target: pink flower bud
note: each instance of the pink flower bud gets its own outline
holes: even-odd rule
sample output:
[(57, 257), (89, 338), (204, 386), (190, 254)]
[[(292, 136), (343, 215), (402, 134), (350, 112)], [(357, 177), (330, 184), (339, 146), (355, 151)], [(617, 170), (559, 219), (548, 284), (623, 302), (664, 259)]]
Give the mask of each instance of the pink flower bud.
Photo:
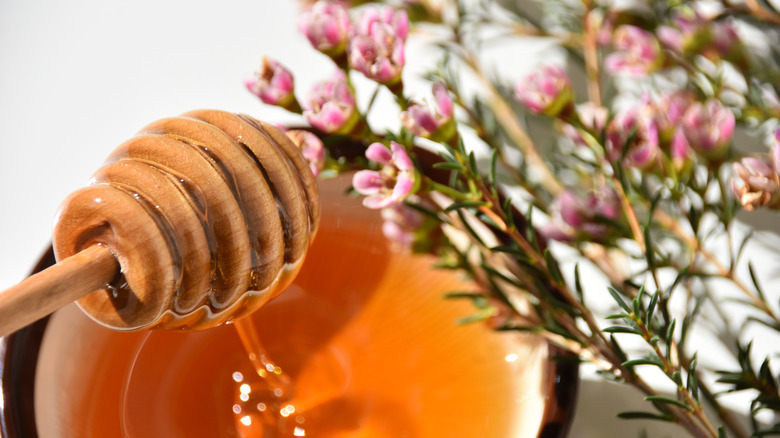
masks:
[(676, 52), (682, 54), (693, 54), (701, 52), (712, 41), (713, 36), (710, 24), (700, 13), (692, 10), (682, 13), (678, 13), (674, 17), (670, 26), (659, 26), (657, 32), (659, 40), (667, 47)]
[(726, 151), (731, 141), (735, 125), (735, 117), (731, 110), (725, 107), (716, 99), (712, 98), (703, 103), (694, 102), (685, 113), (682, 120), (683, 131), (692, 149), (710, 158), (720, 158)]
[[(596, 105), (591, 102), (584, 102), (576, 107), (576, 116), (583, 128), (598, 137), (601, 133), (605, 126), (610, 112), (604, 107)], [(563, 134), (570, 139), (577, 145), (587, 145), (587, 142), (579, 130), (572, 125), (565, 123), (562, 127)]]
[(780, 174), (780, 129), (774, 131), (775, 142), (772, 148), (772, 157), (774, 169), (776, 173)]
[(567, 243), (571, 243), (574, 239), (573, 233), (567, 232), (571, 229), (554, 222), (550, 222), (536, 228), (536, 232), (545, 242), (556, 241)]
[(299, 16), (298, 23), (298, 28), (306, 37), (315, 49), (332, 57), (339, 55), (345, 51), (350, 32), (350, 26), (349, 17), (345, 8), (341, 4), (324, 0), (315, 3)]
[(632, 76), (641, 76), (657, 70), (663, 63), (663, 58), (660, 46), (652, 33), (638, 27), (629, 25), (623, 25), (616, 29), (613, 39), (613, 45), (616, 50), (605, 58), (605, 66), (608, 72), (615, 74), (624, 74)]
[(738, 57), (742, 46), (738, 32), (733, 19), (727, 19), (714, 22), (712, 31), (713, 35), (713, 44), (716, 51), (723, 57), (728, 59)]
[(309, 166), (314, 176), (317, 176), (324, 169), (326, 155), (324, 145), (320, 139), (314, 134), (308, 131), (302, 130), (291, 130), (286, 132), (287, 136), (300, 148), (303, 156), (309, 164)]
[(768, 111), (770, 111), (773, 116), (777, 118), (780, 117), (780, 98), (772, 85), (768, 84), (757, 84), (761, 98)]
[(599, 106), (591, 102), (585, 102), (577, 107), (577, 111), (578, 117), (583, 126), (592, 131), (597, 133), (603, 130), (606, 124), (609, 115), (609, 111), (605, 107)]
[(429, 138), (439, 127), (435, 116), (435, 112), (430, 109), (420, 104), (412, 103), (407, 110), (400, 114), (400, 118), (403, 126), (415, 134), (422, 137)]
[(611, 42), (612, 34), (614, 30), (615, 23), (617, 19), (617, 12), (613, 11), (608, 11), (594, 10), (589, 12), (586, 18), (586, 24), (590, 29), (594, 29), (596, 34), (595, 36), (596, 42), (599, 46), (608, 46)]
[(366, 157), (370, 160), (383, 165), (379, 171), (367, 170), (357, 171), (353, 177), (353, 186), (358, 193), (367, 195), (362, 202), (367, 208), (378, 209), (387, 207), (402, 201), (413, 192), (416, 184), (416, 174), (412, 160), (401, 145), (392, 141), (389, 150), (382, 143), (373, 143), (366, 151)]
[(433, 86), (433, 94), (436, 104), (435, 108), (429, 105), (423, 105), (415, 103), (411, 104), (408, 109), (400, 114), (400, 118), (404, 127), (416, 135), (422, 137), (432, 139), (436, 141), (447, 141), (455, 134), (456, 129), (453, 117), (454, 109), (452, 100), (445, 85), (437, 82)]
[(309, 96), (309, 100), (303, 113), (311, 125), (321, 131), (328, 133), (349, 133), (355, 126), (359, 118), (356, 108), (355, 98), (342, 71), (338, 69), (332, 79), (315, 84)]
[(694, 163), (693, 156), (693, 152), (681, 129), (678, 129), (671, 139), (670, 146), (669, 155), (671, 159), (674, 170), (679, 173), (690, 170)]
[(401, 11), (395, 14), (391, 8), (368, 8), (364, 14), (349, 47), (349, 59), (352, 66), (370, 79), (386, 85), (392, 85), (399, 82), (405, 62), (404, 42), (408, 31), (408, 23), (405, 12)]
[(658, 163), (659, 144), (658, 129), (655, 121), (648, 115), (636, 108), (631, 108), (616, 115), (607, 127), (606, 156), (615, 164), (623, 157), (622, 165), (644, 169), (654, 166)]
[[(777, 208), (780, 200), (780, 177), (776, 169), (777, 159), (764, 156), (759, 158), (751, 157), (744, 158), (733, 164), (734, 177), (731, 181), (731, 189), (737, 199), (744, 209), (749, 211), (761, 207), (767, 206), (771, 208)], [(775, 146), (773, 153), (773, 157), (777, 155)]]
[(566, 224), (574, 228), (579, 228), (588, 218), (583, 216), (589, 213), (585, 210), (585, 205), (582, 199), (572, 192), (567, 190), (563, 192), (556, 198), (554, 207), (557, 208), (561, 218)]
[[(605, 237), (608, 231), (608, 226), (605, 220), (615, 221), (619, 219), (622, 213), (620, 201), (616, 192), (611, 187), (602, 186), (598, 192), (590, 193), (584, 198), (568, 190), (564, 191), (554, 200), (553, 209), (565, 225), (576, 235), (599, 239)], [(547, 237), (557, 240), (563, 240), (557, 236), (564, 236), (568, 235), (559, 228), (554, 233), (554, 224), (546, 227)]]
[(295, 101), (294, 92), (294, 80), (292, 74), (282, 65), (273, 59), (267, 58), (263, 58), (261, 69), (259, 72), (245, 79), (245, 84), (246, 88), (261, 99), (265, 104), (287, 107)]
[(379, 7), (368, 7), (361, 16), (355, 33), (367, 35), (373, 33), (372, 28), (378, 23), (389, 26), (395, 36), (405, 42), (407, 38), (409, 30), (409, 22), (407, 14), (404, 9), (397, 10), (388, 6)]
[(658, 127), (661, 138), (667, 141), (677, 132), (685, 113), (695, 100), (695, 96), (690, 92), (686, 90), (681, 90), (673, 93), (662, 95), (657, 103), (647, 106)]
[(556, 116), (571, 104), (573, 95), (571, 82), (563, 69), (555, 65), (544, 65), (539, 69), (527, 76), (515, 86), (515, 98), (526, 106), (534, 113)]

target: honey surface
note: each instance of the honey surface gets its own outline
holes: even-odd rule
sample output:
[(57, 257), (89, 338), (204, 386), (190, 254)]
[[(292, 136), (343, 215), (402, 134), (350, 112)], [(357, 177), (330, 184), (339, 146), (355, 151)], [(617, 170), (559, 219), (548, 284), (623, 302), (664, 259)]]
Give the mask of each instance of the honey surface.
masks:
[[(323, 218), (318, 235), (298, 278), (289, 289), (251, 316), (272, 359), (293, 381), (295, 411), (289, 414), (307, 437), (512, 437), (535, 436), (544, 408), (545, 347), (537, 339), (493, 332), (481, 324), (457, 326), (455, 320), (474, 311), (469, 303), (441, 299), (444, 292), (468, 290), (455, 273), (433, 270), (430, 259), (392, 253), (381, 235), (379, 218), (343, 196), (341, 187), (323, 188)], [(252, 383), (253, 370), (232, 324), (200, 332), (157, 331), (120, 334), (96, 325), (70, 306), (54, 316), (43, 344), (36, 386), (36, 413), (40, 437), (205, 437), (264, 436), (256, 425), (256, 403), (242, 403), (237, 414), (237, 372)], [(249, 414), (248, 426), (236, 421)]]

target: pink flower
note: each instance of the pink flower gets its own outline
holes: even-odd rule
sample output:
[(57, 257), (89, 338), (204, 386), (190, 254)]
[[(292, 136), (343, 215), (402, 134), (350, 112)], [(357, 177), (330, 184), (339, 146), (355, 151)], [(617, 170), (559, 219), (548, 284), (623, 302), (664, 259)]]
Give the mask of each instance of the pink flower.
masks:
[(605, 107), (599, 106), (591, 102), (585, 102), (577, 107), (577, 114), (579, 119), (583, 126), (592, 131), (597, 133), (603, 130), (606, 124), (609, 115), (609, 111)]
[(738, 52), (742, 48), (740, 39), (734, 20), (729, 18), (724, 20), (713, 22), (713, 46), (722, 57), (730, 58)]
[(708, 18), (694, 10), (676, 14), (670, 26), (659, 26), (657, 32), (659, 40), (667, 47), (678, 54), (693, 56), (700, 55), (710, 59), (718, 59), (723, 58), (740, 60), (741, 56), (741, 45), (739, 36), (733, 20), (729, 18), (720, 19), (716, 21)]
[[(576, 107), (576, 116), (583, 128), (597, 137), (601, 134), (606, 124), (610, 112), (604, 107), (596, 105), (591, 102), (584, 102)], [(580, 131), (572, 125), (568, 124), (564, 124), (562, 128), (564, 135), (572, 140), (577, 145), (586, 145), (588, 144)]]
[(305, 130), (291, 130), (286, 132), (287, 136), (299, 147), (304, 158), (309, 164), (309, 166), (314, 176), (317, 176), (324, 168), (326, 155), (324, 145), (320, 139), (314, 134)]
[(382, 230), (385, 237), (404, 248), (411, 248), (415, 241), (415, 234), (419, 229), (423, 223), (424, 219), (422, 213), (402, 203), (396, 203), (381, 209), (381, 215), (384, 221), (382, 226)]
[(660, 46), (652, 33), (638, 27), (629, 25), (624, 25), (617, 28), (613, 37), (613, 45), (616, 50), (605, 58), (605, 68), (612, 74), (624, 74), (634, 76), (641, 76), (656, 70), (663, 64), (663, 58)]
[(549, 241), (556, 241), (570, 243), (574, 240), (573, 230), (556, 222), (549, 222), (536, 228), (536, 233), (542, 238), (544, 242), (549, 243)]
[(303, 113), (311, 125), (321, 131), (328, 133), (349, 133), (355, 126), (359, 118), (353, 93), (346, 81), (346, 77), (341, 70), (337, 70), (332, 79), (315, 84), (310, 94), (308, 103)]
[(693, 156), (693, 152), (681, 128), (679, 128), (672, 137), (669, 149), (669, 155), (675, 171), (679, 173), (690, 170), (694, 163)]
[[(602, 185), (597, 192), (591, 193), (584, 198), (567, 189), (553, 201), (553, 211), (557, 213), (559, 219), (577, 236), (585, 236), (598, 239), (605, 237), (608, 231), (608, 225), (605, 221), (615, 221), (619, 219), (622, 213), (620, 201), (616, 192), (610, 187)], [(545, 236), (557, 240), (565, 240), (566, 233), (562, 232), (560, 228), (555, 232), (549, 232), (555, 228), (549, 226)]]
[(776, 118), (780, 117), (780, 97), (777, 93), (774, 87), (770, 84), (758, 84), (755, 86), (759, 89), (759, 94), (764, 105), (769, 112)]
[(366, 9), (361, 16), (357, 26), (356, 33), (367, 35), (373, 33), (372, 29), (377, 23), (389, 26), (395, 36), (405, 42), (407, 38), (409, 30), (409, 22), (407, 14), (404, 9), (397, 10), (385, 5), (384, 7), (371, 7)]
[(555, 65), (544, 65), (534, 72), (527, 76), (515, 86), (515, 98), (526, 106), (534, 113), (555, 116), (571, 104), (573, 95), (571, 82), (563, 69)]
[(650, 102), (648, 97), (644, 97), (640, 113), (644, 117), (651, 119), (657, 131), (658, 144), (662, 151), (667, 154), (673, 168), (678, 173), (692, 169), (694, 155), (689, 143), (683, 132), (682, 125), (684, 115), (696, 100), (694, 94), (687, 90), (679, 90), (672, 93), (662, 95), (656, 102)]
[(341, 4), (324, 0), (315, 3), (299, 16), (298, 23), (298, 28), (306, 37), (315, 49), (332, 57), (339, 55), (345, 51), (350, 32), (350, 26), (349, 17), (345, 8)]
[(366, 207), (374, 209), (381, 209), (400, 202), (413, 192), (416, 181), (414, 166), (410, 158), (402, 146), (395, 142), (391, 142), (390, 149), (380, 143), (373, 143), (367, 149), (365, 154), (368, 159), (383, 166), (379, 171), (363, 170), (356, 172), (353, 178), (353, 186), (357, 192), (366, 196), (362, 202)]
[(587, 18), (586, 25), (591, 29), (595, 29), (595, 37), (597, 45), (602, 46), (607, 46), (611, 43), (612, 35), (614, 31), (615, 24), (619, 18), (617, 12), (612, 10), (602, 11), (594, 10), (587, 14)]
[(405, 62), (404, 42), (408, 31), (408, 20), (404, 11), (396, 12), (389, 8), (374, 8), (367, 9), (362, 18), (350, 43), (349, 58), (352, 67), (360, 71), (368, 78), (387, 85), (392, 85), (399, 82)]
[(778, 146), (773, 149), (773, 158), (765, 156), (760, 158), (750, 157), (743, 158), (740, 162), (733, 163), (734, 177), (731, 181), (731, 189), (740, 204), (748, 211), (761, 207), (767, 206), (771, 208), (777, 208), (780, 200), (780, 176), (778, 170)]
[(746, 157), (732, 165), (734, 176), (731, 181), (731, 189), (737, 199), (744, 208), (749, 211), (760, 207), (768, 207), (774, 209), (780, 209), (780, 129), (774, 132), (775, 143), (769, 154), (758, 157)]
[(735, 116), (730, 110), (722, 105), (717, 99), (712, 98), (703, 103), (694, 102), (685, 113), (682, 120), (682, 127), (686, 138), (692, 149), (710, 158), (721, 157), (726, 151), (731, 141), (735, 125)]
[(439, 141), (448, 141), (455, 133), (456, 129), (453, 117), (454, 113), (454, 109), (453, 102), (446, 87), (443, 83), (438, 82), (433, 84), (433, 95), (437, 106), (422, 105), (414, 103), (409, 106), (408, 109), (400, 114), (400, 118), (404, 127), (416, 135), (421, 137), (428, 138)]
[[(630, 109), (617, 114), (607, 127), (606, 146), (607, 157), (615, 164), (645, 169), (658, 164), (659, 142), (658, 129), (655, 121), (637, 108)], [(624, 161), (618, 164), (622, 156)]]
[(246, 88), (262, 100), (265, 104), (287, 107), (291, 105), (295, 100), (294, 93), (294, 80), (292, 74), (282, 65), (273, 59), (267, 58), (263, 58), (261, 69), (258, 73), (247, 78), (244, 81)]
[(657, 32), (659, 40), (666, 46), (675, 52), (682, 54), (691, 54), (699, 52), (712, 41), (713, 37), (709, 22), (699, 12), (693, 11), (688, 11), (684, 13), (679, 13), (675, 15), (671, 26), (659, 26)]
[(681, 123), (685, 113), (695, 100), (695, 96), (690, 91), (684, 90), (680, 90), (673, 93), (662, 95), (657, 103), (647, 106), (658, 126), (659, 132), (664, 139), (668, 140), (674, 135)]

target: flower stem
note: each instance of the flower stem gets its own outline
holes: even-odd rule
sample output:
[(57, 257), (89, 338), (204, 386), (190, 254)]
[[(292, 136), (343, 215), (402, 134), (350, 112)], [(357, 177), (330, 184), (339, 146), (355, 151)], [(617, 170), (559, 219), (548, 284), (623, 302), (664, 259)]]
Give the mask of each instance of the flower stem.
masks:
[(600, 75), (597, 39), (598, 31), (592, 18), (592, 9), (593, 5), (591, 1), (586, 1), (586, 11), (583, 15), (583, 28), (585, 32), (584, 38), (583, 51), (587, 76), (587, 87), (589, 100), (597, 106), (601, 106), (602, 102), (600, 80)]

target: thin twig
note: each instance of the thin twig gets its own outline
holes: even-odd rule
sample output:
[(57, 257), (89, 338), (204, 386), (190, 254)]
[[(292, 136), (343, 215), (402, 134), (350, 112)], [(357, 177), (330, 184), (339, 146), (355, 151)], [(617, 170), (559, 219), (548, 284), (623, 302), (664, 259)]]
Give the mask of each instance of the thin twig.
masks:
[(753, 15), (761, 19), (780, 26), (780, 15), (777, 14), (767, 9), (762, 7), (756, 0), (745, 0), (746, 5)]
[(597, 38), (598, 30), (594, 28), (594, 24), (591, 18), (592, 10), (592, 4), (589, 0), (586, 4), (586, 11), (583, 15), (583, 28), (585, 32), (583, 48), (585, 64), (587, 75), (587, 87), (589, 100), (597, 106), (601, 107), (602, 103), (600, 80), (600, 70), (599, 66)]
[(776, 323), (780, 326), (780, 319), (771, 307), (737, 277), (733, 269), (726, 268), (717, 257), (700, 244), (699, 240), (685, 232), (677, 222), (661, 211), (656, 211), (654, 218), (663, 226), (669, 230), (689, 247), (692, 252), (700, 254), (718, 271), (718, 275), (723, 278), (728, 280), (744, 293), (755, 307), (765, 313)]
[(489, 79), (479, 63), (470, 52), (463, 52), (464, 60), (488, 93), (488, 102), (496, 117), (512, 140), (522, 152), (529, 167), (539, 171), (539, 183), (543, 186), (553, 195), (557, 195), (563, 191), (563, 187), (539, 153), (537, 147), (526, 131), (521, 125), (516, 115), (504, 98), (498, 91)]

